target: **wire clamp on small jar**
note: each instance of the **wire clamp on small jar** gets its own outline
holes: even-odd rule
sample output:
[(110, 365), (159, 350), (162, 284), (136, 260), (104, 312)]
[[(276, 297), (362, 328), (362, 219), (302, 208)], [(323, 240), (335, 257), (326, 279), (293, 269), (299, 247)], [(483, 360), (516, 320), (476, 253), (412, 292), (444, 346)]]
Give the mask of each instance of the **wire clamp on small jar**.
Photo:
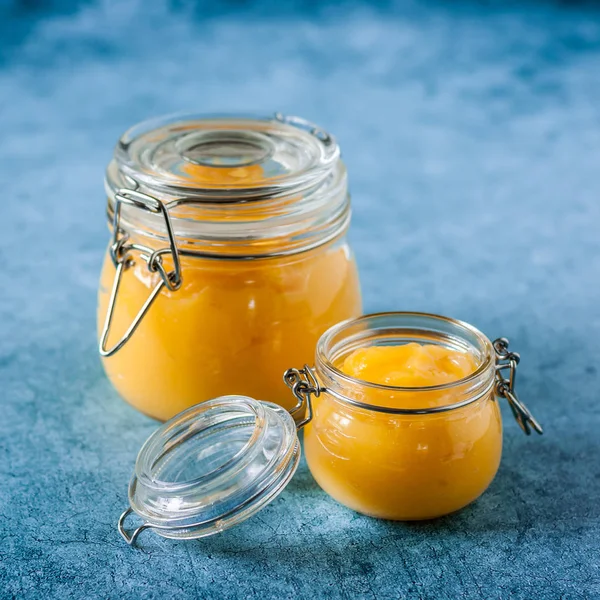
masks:
[[(533, 428), (538, 434), (543, 434), (543, 429), (523, 403), (519, 399), (515, 391), (515, 383), (517, 367), (520, 361), (520, 357), (518, 353), (509, 351), (509, 341), (505, 338), (498, 338), (493, 343), (497, 361), (496, 366), (496, 393), (499, 397), (506, 398), (517, 422), (526, 435), (530, 435)], [(506, 369), (510, 372), (506, 378), (503, 373)]]
[(140, 525), (130, 533), (125, 528), (125, 521), (129, 515), (133, 514), (133, 510), (129, 507), (122, 513), (118, 521), (118, 530), (120, 534), (129, 546), (133, 546), (135, 544), (136, 540), (140, 533), (146, 529), (151, 529), (154, 527), (147, 523), (144, 523)]
[[(129, 340), (154, 301), (164, 286), (171, 291), (176, 291), (181, 285), (182, 281), (180, 260), (173, 229), (167, 207), (156, 198), (135, 190), (121, 189), (115, 195), (115, 204), (113, 222), (113, 236), (110, 253), (116, 271), (107, 311), (99, 345), (99, 351), (102, 357), (109, 357), (118, 351)], [(130, 254), (134, 251), (138, 252), (141, 258), (146, 261), (148, 269), (151, 273), (159, 273), (160, 279), (140, 309), (133, 321), (119, 341), (112, 348), (107, 348), (107, 341), (116, 303), (121, 278), (124, 270), (135, 264)], [(135, 207), (155, 214), (159, 214), (163, 217), (169, 241), (169, 247), (154, 250), (140, 244), (128, 243), (129, 235), (120, 228), (121, 208), (123, 204)], [(173, 262), (173, 269), (167, 272), (161, 256), (169, 253)]]
[(290, 368), (284, 374), (284, 382), (292, 391), (297, 400), (296, 406), (289, 411), (294, 418), (297, 413), (304, 410), (304, 417), (301, 421), (297, 422), (297, 429), (300, 429), (311, 421), (313, 416), (311, 396), (319, 397), (322, 390), (313, 371), (307, 364), (301, 369)]

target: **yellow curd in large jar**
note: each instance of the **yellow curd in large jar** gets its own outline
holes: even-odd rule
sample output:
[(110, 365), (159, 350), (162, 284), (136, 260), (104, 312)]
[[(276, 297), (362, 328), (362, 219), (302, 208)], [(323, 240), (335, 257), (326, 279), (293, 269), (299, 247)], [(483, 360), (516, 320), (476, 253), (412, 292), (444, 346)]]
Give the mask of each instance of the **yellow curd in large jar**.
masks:
[[(142, 412), (160, 420), (165, 420), (196, 403), (223, 395), (238, 394), (271, 401), (289, 408), (294, 404), (280, 376), (290, 364), (311, 362), (319, 336), (333, 323), (360, 314), (361, 304), (357, 272), (349, 247), (344, 242), (337, 242), (294, 256), (248, 262), (225, 261), (193, 258), (183, 260), (184, 281), (179, 291), (162, 291), (131, 339), (115, 356), (103, 359), (108, 377), (121, 395)], [(121, 284), (109, 343), (114, 342), (126, 329), (158, 280), (158, 274), (149, 275), (144, 264), (140, 263), (129, 269)], [(99, 323), (104, 317), (116, 268), (107, 255), (102, 272), (99, 299)]]
[(394, 414), (369, 409), (369, 403), (380, 409), (433, 409), (465, 400), (468, 396), (460, 382), (474, 373), (480, 365), (480, 359), (472, 353), (432, 344), (408, 343), (403, 345), (371, 346), (357, 349), (337, 360), (333, 366), (341, 376), (351, 378), (344, 382), (349, 397), (365, 405), (358, 407), (327, 393), (313, 399), (313, 416), (305, 432), (305, 454), (312, 474), (320, 486), (336, 500), (354, 510), (375, 517), (396, 520), (418, 520), (435, 518), (458, 510), (475, 500), (491, 483), (500, 463), (502, 444), (501, 415), (491, 390), (465, 406), (444, 412), (423, 414)]
[[(223, 395), (238, 394), (274, 402), (289, 409), (293, 404), (280, 375), (290, 364), (311, 362), (318, 339), (331, 325), (361, 313), (361, 298), (355, 261), (345, 238), (349, 215), (346, 175), (333, 139), (299, 121), (197, 118), (126, 134), (107, 173), (108, 189), (116, 189), (139, 175), (144, 193), (157, 195), (168, 208), (180, 251), (182, 284), (173, 292), (164, 286), (127, 342), (115, 354), (103, 357), (104, 370), (119, 393), (138, 410), (163, 421), (194, 404)], [(120, 218), (133, 263), (123, 270), (105, 347), (116, 345), (160, 280), (160, 273), (151, 271), (138, 246), (154, 251), (168, 246), (168, 241), (150, 232), (139, 209), (124, 207)], [(117, 268), (108, 251), (101, 274), (98, 309), (98, 329), (101, 333)], [(145, 176), (150, 169), (158, 192), (150, 189)], [(163, 255), (165, 270), (173, 269), (172, 256)]]

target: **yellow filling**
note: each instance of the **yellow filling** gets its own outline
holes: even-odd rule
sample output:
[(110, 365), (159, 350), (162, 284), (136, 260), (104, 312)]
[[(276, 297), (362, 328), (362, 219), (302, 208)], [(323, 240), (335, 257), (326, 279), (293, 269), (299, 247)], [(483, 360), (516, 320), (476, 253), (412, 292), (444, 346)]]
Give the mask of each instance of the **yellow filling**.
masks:
[(476, 370), (477, 365), (473, 356), (467, 353), (432, 344), (420, 344), (412, 342), (404, 345), (386, 346), (373, 346), (357, 349), (346, 358), (342, 367), (343, 372), (363, 381), (390, 386), (415, 388), (445, 384), (462, 379)]
[[(430, 519), (456, 511), (476, 499), (490, 484), (498, 468), (502, 445), (500, 412), (490, 390), (483, 398), (462, 408), (431, 414), (399, 415), (358, 408), (324, 393), (313, 401), (314, 415), (305, 432), (305, 451), (310, 470), (321, 487), (338, 501), (359, 512), (382, 518), (398, 520)], [(346, 394), (363, 403), (394, 408), (420, 408), (439, 407), (468, 399), (468, 384), (457, 384), (445, 390), (429, 390), (421, 388), (457, 382), (476, 371), (478, 364), (476, 356), (439, 346), (411, 343), (403, 345), (359, 348), (337, 366), (346, 374), (366, 382), (409, 389), (396, 390), (348, 384)]]
[(192, 163), (188, 163), (182, 166), (182, 171), (189, 175), (198, 183), (205, 183), (221, 187), (225, 187), (229, 184), (243, 185), (247, 187), (252, 187), (262, 180), (264, 176), (264, 168), (260, 165), (251, 165), (244, 167), (213, 167)]

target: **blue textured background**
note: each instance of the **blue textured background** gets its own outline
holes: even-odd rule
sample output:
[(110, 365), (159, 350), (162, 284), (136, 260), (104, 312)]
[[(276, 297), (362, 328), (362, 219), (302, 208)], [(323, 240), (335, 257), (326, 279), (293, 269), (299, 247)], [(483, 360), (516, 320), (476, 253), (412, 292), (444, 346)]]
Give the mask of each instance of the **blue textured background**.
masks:
[[(33, 2), (0, 0), (0, 265), (0, 598), (300, 598), (600, 598), (600, 23), (599, 7), (535, 2), (479, 4), (471, 1), (325, 5), (306, 3), (223, 4), (125, 0)], [(116, 139), (127, 126), (149, 116), (181, 110), (220, 111), (237, 109), (278, 110), (304, 116), (337, 133), (349, 168), (355, 209), (352, 237), (362, 272), (366, 310), (411, 309), (438, 312), (470, 321), (490, 336), (507, 335), (523, 356), (518, 389), (547, 429), (543, 438), (525, 438), (506, 410), (504, 459), (494, 484), (478, 502), (455, 516), (425, 524), (396, 524), (363, 518), (339, 506), (318, 489), (304, 465), (282, 497), (242, 527), (205, 541), (176, 543), (144, 533), (140, 551), (126, 547), (114, 525), (126, 502), (126, 486), (138, 448), (156, 425), (121, 402), (104, 377), (96, 352), (95, 312), (97, 277), (107, 237), (102, 177)]]

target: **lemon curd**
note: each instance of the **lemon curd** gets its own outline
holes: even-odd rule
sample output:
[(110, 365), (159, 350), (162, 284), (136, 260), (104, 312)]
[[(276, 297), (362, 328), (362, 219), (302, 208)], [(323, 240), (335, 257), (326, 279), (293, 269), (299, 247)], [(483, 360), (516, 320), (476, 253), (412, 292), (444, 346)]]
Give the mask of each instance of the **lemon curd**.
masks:
[[(375, 517), (397, 520), (432, 519), (455, 511), (474, 501), (489, 485), (498, 470), (502, 448), (502, 431), (500, 411), (493, 395), (494, 372), (491, 343), (481, 334), (462, 329), (462, 324), (441, 318), (405, 313), (369, 316), (334, 328), (320, 342), (316, 370), (327, 391), (313, 400), (313, 414), (305, 432), (305, 452), (310, 470), (321, 487), (339, 502), (359, 512)], [(469, 341), (458, 345), (456, 339), (432, 332), (434, 326), (455, 330), (452, 335), (464, 335)]]
[(420, 344), (412, 342), (403, 345), (387, 346), (373, 346), (355, 350), (345, 359), (341, 370), (352, 377), (373, 383), (392, 386), (416, 388), (450, 383), (463, 378), (475, 371), (476, 363), (473, 356), (468, 353), (430, 344)]
[[(360, 287), (353, 254), (345, 239), (350, 217), (346, 174), (335, 139), (304, 121), (279, 117), (259, 119), (242, 117), (191, 117), (160, 120), (135, 127), (123, 136), (107, 171), (108, 213), (114, 220), (116, 197), (130, 190), (165, 206), (178, 254), (174, 257), (164, 216), (159, 212), (125, 204), (118, 209), (118, 225), (102, 268), (98, 307), (98, 328), (105, 372), (120, 394), (137, 409), (162, 421), (197, 403), (223, 395), (240, 394), (274, 402), (288, 408), (293, 405), (280, 375), (290, 364), (311, 362), (319, 337), (333, 324), (361, 313)], [(175, 257), (179, 263), (181, 278), (174, 290), (163, 285), (133, 331), (127, 332), (165, 273), (175, 274)], [(117, 292), (111, 300), (119, 261), (123, 262)]]
[[(347, 244), (336, 243), (297, 256), (243, 263), (192, 258), (183, 261), (184, 281), (179, 291), (162, 291), (130, 340), (116, 355), (104, 359), (105, 370), (116, 389), (127, 401), (146, 414), (162, 421), (199, 402), (220, 396), (235, 393), (271, 401), (290, 408), (293, 404), (280, 376), (290, 364), (310, 362), (319, 337), (331, 324), (360, 313), (360, 299), (356, 269)], [(111, 330), (115, 339), (128, 327), (158, 279), (158, 274), (148, 274), (144, 264), (138, 263), (129, 269), (120, 286), (121, 303), (117, 305)], [(105, 315), (115, 270), (111, 260), (106, 258), (101, 277), (99, 307), (100, 320)]]

